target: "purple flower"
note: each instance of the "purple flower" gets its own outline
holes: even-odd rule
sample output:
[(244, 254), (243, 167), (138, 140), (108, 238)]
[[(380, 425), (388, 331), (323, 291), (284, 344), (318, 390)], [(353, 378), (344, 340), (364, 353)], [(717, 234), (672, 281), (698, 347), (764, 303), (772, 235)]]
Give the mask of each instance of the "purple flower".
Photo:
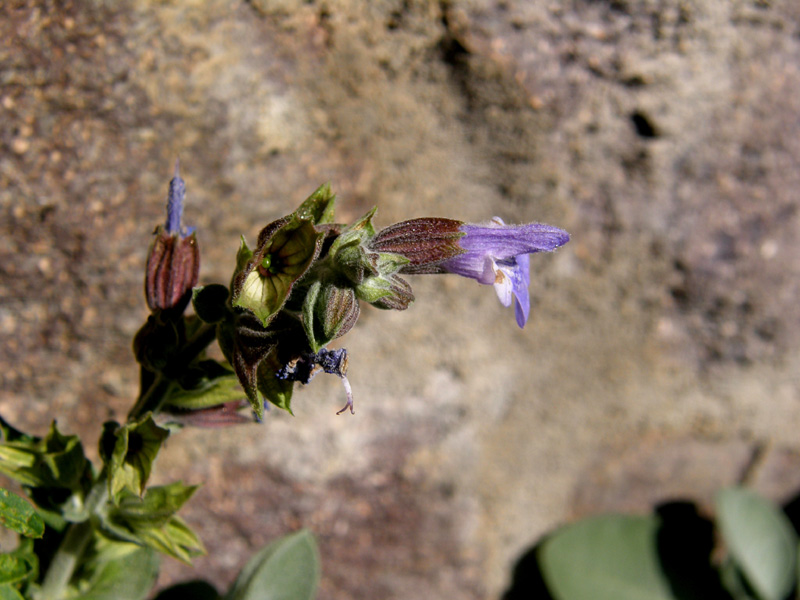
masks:
[(518, 325), (523, 328), (528, 319), (530, 309), (529, 286), (530, 281), (529, 254), (544, 251), (552, 251), (570, 240), (568, 233), (556, 227), (536, 223), (520, 225), (507, 225), (496, 216), (491, 222), (484, 224), (465, 224), (460, 229), (465, 235), (458, 240), (463, 253), (448, 259), (439, 265), (445, 271), (472, 278), (483, 284), (493, 284), (503, 306), (510, 306), (513, 297), (515, 301), (515, 314)]

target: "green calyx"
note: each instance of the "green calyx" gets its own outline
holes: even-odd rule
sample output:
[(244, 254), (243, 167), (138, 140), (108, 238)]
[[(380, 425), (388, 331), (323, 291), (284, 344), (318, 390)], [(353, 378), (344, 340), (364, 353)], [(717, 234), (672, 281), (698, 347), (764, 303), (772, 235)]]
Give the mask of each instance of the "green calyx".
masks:
[(303, 305), (302, 314), (303, 326), (312, 351), (316, 353), (334, 339), (345, 334), (353, 327), (359, 316), (360, 310), (356, 296), (355, 290), (351, 287), (334, 284), (329, 282), (315, 281), (307, 291)]
[(256, 249), (251, 251), (243, 237), (237, 257), (237, 267), (232, 281), (231, 306), (250, 310), (266, 328), (288, 299), (296, 282), (305, 275), (319, 255), (325, 235), (325, 227), (333, 224), (335, 199), (328, 183), (313, 192), (294, 213), (270, 223), (260, 232)]
[(318, 232), (311, 221), (299, 219), (293, 215), (269, 224), (260, 234), (258, 247), (247, 262), (242, 270), (235, 275), (233, 283), (232, 306), (247, 309), (257, 317), (265, 328), (270, 322), (288, 300), (294, 285), (307, 271), (319, 255), (324, 233)]

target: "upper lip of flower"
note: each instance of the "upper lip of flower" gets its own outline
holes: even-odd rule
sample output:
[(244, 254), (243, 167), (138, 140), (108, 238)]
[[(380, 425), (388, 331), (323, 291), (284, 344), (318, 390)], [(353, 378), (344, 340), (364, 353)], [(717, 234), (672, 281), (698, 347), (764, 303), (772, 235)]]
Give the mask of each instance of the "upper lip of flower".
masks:
[(483, 224), (465, 224), (460, 228), (465, 234), (458, 242), (464, 252), (443, 262), (440, 266), (446, 271), (475, 279), (481, 283), (494, 286), (500, 300), (506, 306), (511, 305), (512, 295), (515, 299), (515, 313), (518, 326), (523, 327), (527, 321), (530, 307), (528, 287), (530, 279), (529, 268), (529, 254), (544, 251), (552, 251), (570, 240), (568, 233), (556, 227), (538, 223), (518, 225), (507, 225), (496, 216), (491, 222)]

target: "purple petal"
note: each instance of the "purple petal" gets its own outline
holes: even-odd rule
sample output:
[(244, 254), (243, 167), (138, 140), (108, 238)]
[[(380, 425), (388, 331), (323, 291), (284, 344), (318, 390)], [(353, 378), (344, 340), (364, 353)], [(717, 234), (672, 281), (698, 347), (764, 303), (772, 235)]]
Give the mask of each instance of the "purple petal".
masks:
[(183, 202), (185, 195), (185, 185), (184, 181), (179, 174), (179, 161), (176, 160), (174, 176), (169, 185), (167, 208), (167, 213), (166, 230), (168, 234), (181, 234), (181, 225), (183, 209)]
[(523, 254), (513, 259), (496, 263), (497, 272), (494, 287), (503, 306), (510, 306), (513, 298), (515, 307), (515, 315), (518, 324), (522, 329), (527, 321), (530, 309), (530, 301), (528, 288), (530, 281), (529, 255)]
[(514, 271), (514, 276), (512, 279), (513, 291), (515, 298), (515, 312), (516, 320), (520, 328), (524, 328), (529, 316), (530, 306), (529, 290), (530, 278), (529, 255), (525, 254), (517, 256), (516, 261), (517, 265)]
[(465, 252), (442, 263), (441, 267), (446, 271), (475, 279), (482, 283), (494, 283), (487, 271), (487, 257), (497, 261), (507, 260), (522, 255), (544, 251), (551, 251), (569, 241), (569, 234), (559, 228), (543, 224), (506, 225), (495, 222), (483, 225), (466, 224), (460, 228), (466, 235), (459, 240), (459, 244)]
[(477, 225), (467, 224), (460, 228), (466, 235), (458, 241), (467, 252), (490, 253), (500, 260), (513, 257), (518, 255), (543, 251), (551, 251), (569, 241), (569, 234), (556, 227), (538, 223), (534, 223), (518, 225), (508, 225), (492, 222), (486, 225)]

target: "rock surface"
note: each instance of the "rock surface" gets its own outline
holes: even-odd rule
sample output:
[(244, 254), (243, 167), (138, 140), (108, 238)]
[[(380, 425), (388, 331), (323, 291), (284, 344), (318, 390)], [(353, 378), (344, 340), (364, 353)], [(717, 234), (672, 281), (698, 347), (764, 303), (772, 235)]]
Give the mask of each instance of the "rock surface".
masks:
[(222, 589), (257, 546), (301, 526), (311, 527), (320, 540), (324, 569), (320, 598), (492, 598), (501, 595), (515, 560), (544, 533), (571, 519), (602, 510), (646, 510), (677, 495), (708, 506), (716, 488), (746, 479), (780, 502), (798, 491), (798, 407), (800, 244), (800, 5), (793, 0), (532, 1), (302, 0), (105, 3), (6, 2), (0, 6), (0, 350), (0, 414), (18, 426), (42, 433), (55, 415), (64, 430), (81, 434), (90, 454), (104, 418), (122, 418), (137, 390), (129, 342), (143, 318), (142, 269), (152, 227), (161, 220), (173, 159), (180, 156), (188, 191), (187, 221), (199, 229), (203, 281), (228, 281), (240, 233), (252, 241), (262, 225), (286, 213), (324, 180), (338, 192), (341, 219), (351, 219), (378, 204), (380, 225), (427, 214), (479, 221), (498, 214), (508, 222), (541, 221), (568, 229), (574, 241), (555, 254), (533, 258), (533, 321), (521, 332), (490, 291), (466, 280), (422, 276), (413, 282), (417, 301), (405, 314), (364, 310), (358, 327), (345, 338), (358, 414), (336, 417), (342, 394), (337, 382), (319, 379), (296, 395), (294, 418), (273, 410), (262, 427), (186, 432), (171, 443), (155, 469), (158, 481), (206, 482), (185, 514), (212, 552), (192, 569), (165, 560), (160, 585), (202, 574)]

